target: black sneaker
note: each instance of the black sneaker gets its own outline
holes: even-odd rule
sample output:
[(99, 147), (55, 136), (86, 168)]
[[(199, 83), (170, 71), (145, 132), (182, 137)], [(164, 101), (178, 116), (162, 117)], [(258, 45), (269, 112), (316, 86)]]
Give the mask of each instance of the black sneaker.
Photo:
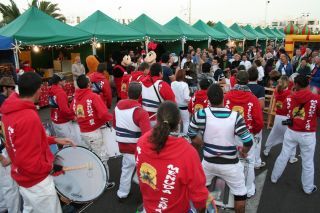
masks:
[(112, 189), (115, 185), (115, 182), (107, 182), (105, 187), (105, 191), (106, 190)]

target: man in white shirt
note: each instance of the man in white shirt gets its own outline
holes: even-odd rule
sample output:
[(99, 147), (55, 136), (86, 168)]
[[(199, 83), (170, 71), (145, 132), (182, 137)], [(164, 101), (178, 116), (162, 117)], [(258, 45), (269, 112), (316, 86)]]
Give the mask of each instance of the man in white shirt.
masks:
[(247, 60), (247, 55), (244, 53), (242, 56), (242, 62), (241, 60), (240, 65), (244, 65), (246, 69), (247, 72), (248, 70), (252, 65), (251, 62)]

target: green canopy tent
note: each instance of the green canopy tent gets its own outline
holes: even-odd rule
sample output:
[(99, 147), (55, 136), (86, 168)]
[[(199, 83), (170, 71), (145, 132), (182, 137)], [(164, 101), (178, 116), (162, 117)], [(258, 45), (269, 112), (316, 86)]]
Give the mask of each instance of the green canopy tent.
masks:
[(177, 17), (175, 17), (167, 23), (164, 26), (171, 30), (176, 32), (179, 33), (182, 45), (182, 50), (184, 53), (184, 45), (187, 39), (188, 40), (198, 41), (203, 40), (208, 40), (209, 36), (206, 34), (194, 28), (188, 24), (184, 22), (184, 21)]
[(277, 30), (277, 28), (271, 28), (271, 29), (274, 33), (275, 34), (277, 35), (277, 39), (280, 40), (284, 40), (284, 34)]
[(192, 27), (208, 35), (209, 36), (208, 47), (211, 43), (211, 39), (220, 41), (222, 40), (226, 40), (228, 39), (228, 35), (225, 34), (216, 30), (209, 26), (204, 22), (202, 20), (198, 20)]
[(245, 47), (246, 40), (252, 40), (250, 41), (255, 40), (257, 43), (257, 37), (254, 33), (253, 35), (252, 33), (247, 31), (239, 26), (239, 25), (235, 23), (229, 28), (236, 32), (244, 36), (246, 38), (243, 41), (243, 49), (244, 51)]
[(282, 35), (283, 39), (285, 36), (285, 35), (282, 28), (282, 30), (280, 30), (276, 28), (274, 28), (274, 31), (278, 32), (278, 34)]
[(280, 39), (278, 40), (282, 39), (282, 36), (279, 35), (272, 30), (268, 27), (267, 26), (264, 30), (271, 35), (273, 35), (276, 41), (277, 40)]
[(255, 34), (258, 40), (267, 40), (267, 36), (265, 34), (258, 32), (250, 25), (247, 25), (243, 27), (245, 30), (253, 34)]
[(158, 41), (175, 41), (179, 40), (180, 36), (177, 32), (171, 30), (161, 25), (149, 17), (145, 14), (142, 14), (128, 25), (131, 28), (136, 30), (140, 32), (144, 35), (146, 45), (146, 49), (147, 49), (149, 41), (151, 40)]
[(257, 38), (258, 37), (254, 34), (248, 31), (247, 31), (239, 26), (239, 25), (235, 23), (229, 28), (236, 32), (243, 35), (244, 36), (246, 40), (256, 40)]
[(144, 36), (142, 33), (135, 30), (114, 20), (99, 10), (88, 17), (76, 26), (75, 27), (90, 33), (92, 36), (94, 44), (92, 46), (94, 56), (96, 53), (96, 47), (95, 43), (100, 42), (114, 42), (135, 41), (139, 41), (144, 40)]
[(246, 38), (242, 35), (234, 31), (223, 24), (224, 23), (219, 22), (217, 23), (213, 26), (213, 30), (214, 29), (227, 35), (228, 37), (228, 39), (242, 40)]
[(276, 36), (275, 35), (268, 32), (263, 29), (259, 26), (255, 28), (256, 31), (260, 33), (265, 34), (267, 36), (268, 40), (275, 40), (276, 38)]
[(27, 10), (21, 15), (9, 24), (0, 29), (0, 35), (8, 37), (12, 37), (15, 41), (15, 53), (16, 67), (19, 68), (18, 57), (19, 45), (51, 45), (74, 44), (78, 44), (82, 42), (90, 41), (91, 35), (86, 32), (68, 25), (55, 19), (34, 7), (32, 7)]

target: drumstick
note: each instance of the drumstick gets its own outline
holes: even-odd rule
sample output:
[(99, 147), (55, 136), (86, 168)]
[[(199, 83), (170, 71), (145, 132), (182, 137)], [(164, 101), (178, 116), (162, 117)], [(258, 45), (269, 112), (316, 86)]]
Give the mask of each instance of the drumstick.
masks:
[(93, 167), (92, 163), (86, 163), (81, 165), (75, 166), (63, 167), (63, 171), (70, 171), (77, 170), (86, 169), (90, 170), (94, 168)]
[(157, 115), (157, 113), (155, 113), (148, 118), (150, 119)]

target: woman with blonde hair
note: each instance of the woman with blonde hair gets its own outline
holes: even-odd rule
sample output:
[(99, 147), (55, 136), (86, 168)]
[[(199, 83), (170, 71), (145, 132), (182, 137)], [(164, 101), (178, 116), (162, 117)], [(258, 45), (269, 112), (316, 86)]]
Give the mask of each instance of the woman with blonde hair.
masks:
[[(284, 138), (285, 131), (287, 130), (287, 125), (283, 125), (282, 122), (288, 119), (285, 108), (284, 103), (286, 99), (290, 94), (291, 96), (291, 90), (289, 90), (289, 79), (287, 76), (283, 76), (278, 80), (278, 84), (275, 90), (274, 96), (275, 100), (276, 116), (275, 114), (274, 124), (272, 129), (269, 135), (265, 145), (265, 149), (263, 152), (265, 156), (268, 156), (270, 151), (272, 147), (283, 142)], [(294, 163), (298, 161), (299, 160), (295, 157), (296, 151), (297, 150), (294, 150), (291, 155), (289, 162)]]

